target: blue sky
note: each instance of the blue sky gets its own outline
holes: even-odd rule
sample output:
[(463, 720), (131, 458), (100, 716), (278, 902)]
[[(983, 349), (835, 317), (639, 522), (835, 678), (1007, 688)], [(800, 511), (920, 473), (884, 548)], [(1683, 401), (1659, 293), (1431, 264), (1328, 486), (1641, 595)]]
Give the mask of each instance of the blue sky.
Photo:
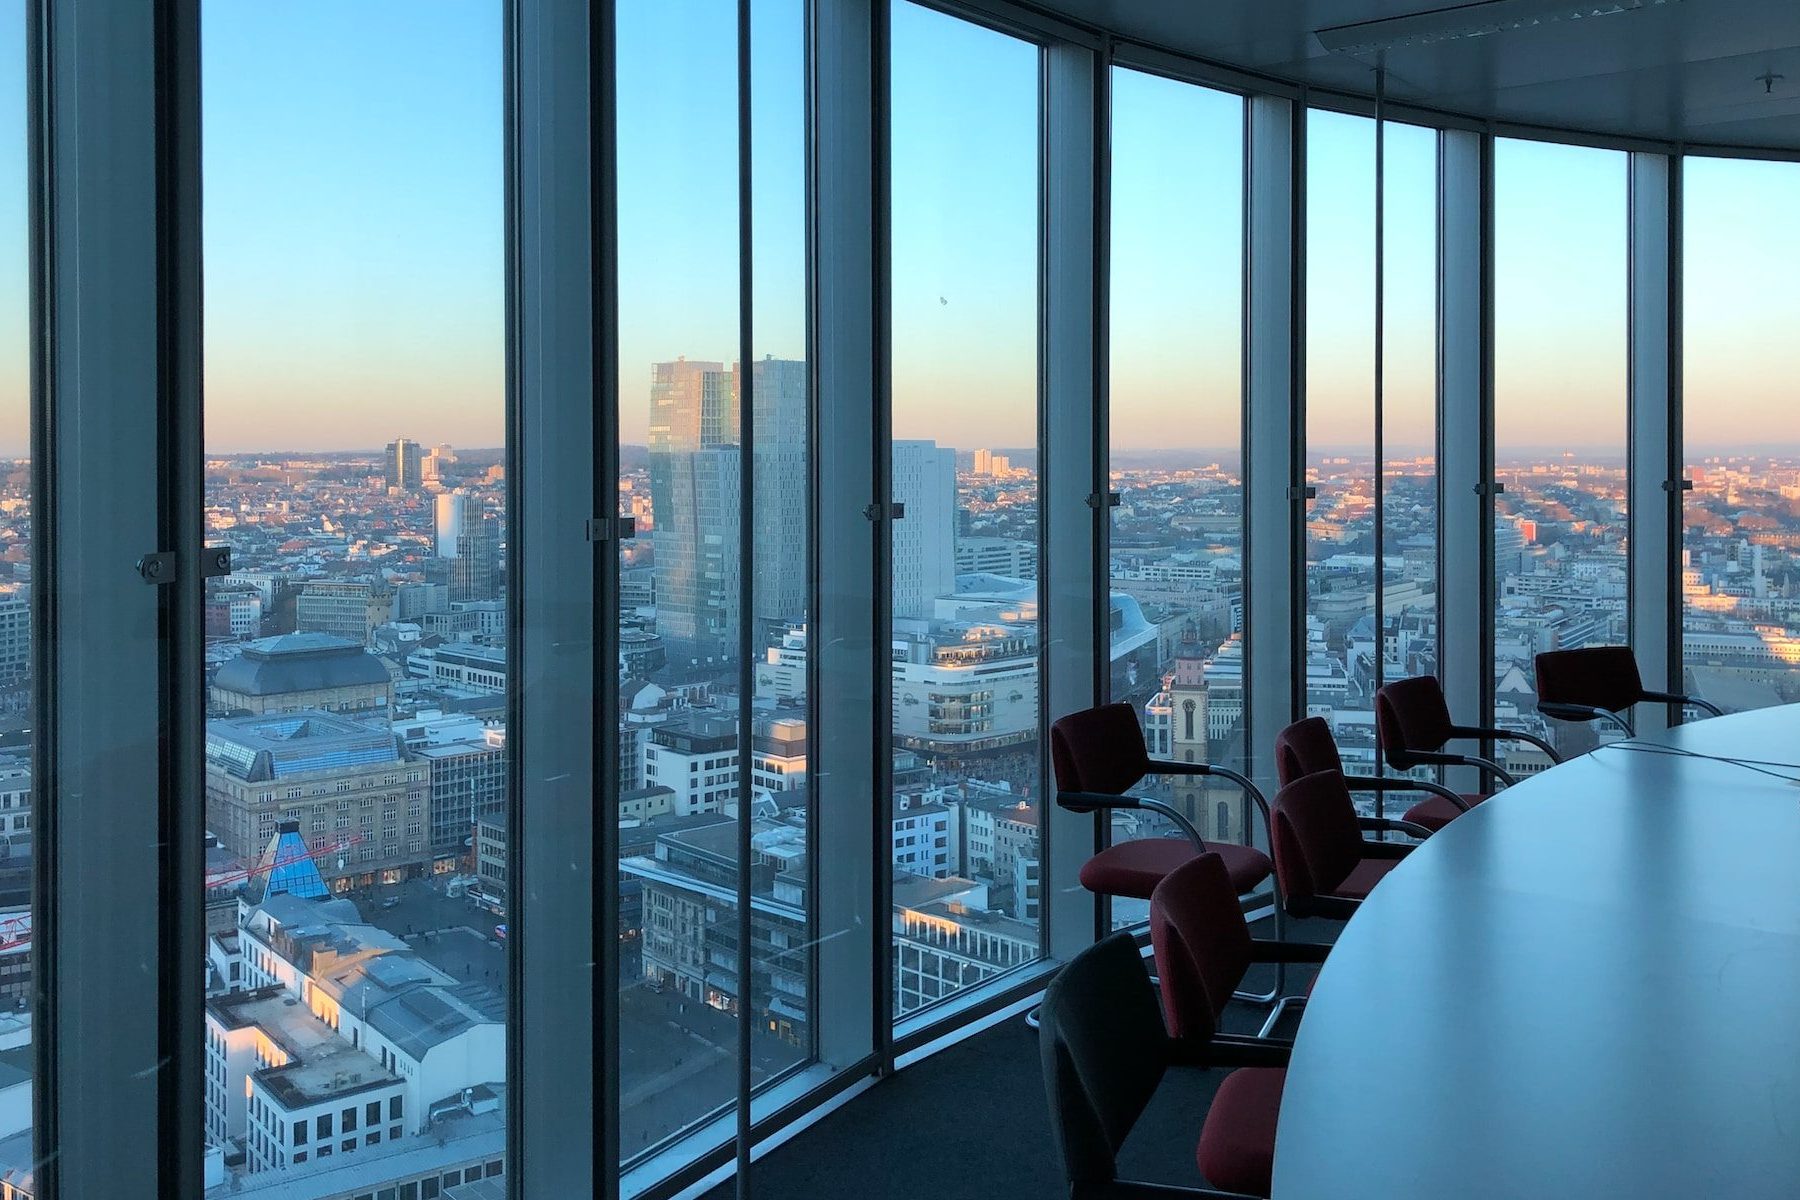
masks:
[[(497, 445), (504, 412), (501, 7), (495, 0), (205, 1), (204, 10), (208, 443), (212, 449), (373, 447), (398, 434), (465, 445)], [(893, 34), (895, 431), (967, 446), (1028, 444), (1035, 431), (1037, 65), (1033, 47), (907, 3), (896, 3)], [(1115, 122), (1113, 436), (1120, 447), (1236, 444), (1241, 131), (1235, 98), (1119, 71)], [(643, 440), (650, 362), (677, 355), (731, 360), (737, 341), (735, 37), (732, 0), (621, 0), (619, 98), (622, 413), (626, 440)], [(1497, 396), (1503, 445), (1624, 446), (1625, 156), (1615, 152), (1505, 141), (1497, 148)], [(1783, 267), (1800, 255), (1800, 165), (1697, 160), (1687, 164), (1686, 357), (1690, 441), (1718, 447), (1793, 440), (1790, 389), (1800, 355)], [(1316, 113), (1310, 123), (1309, 435), (1318, 446), (1367, 444), (1371, 356), (1373, 134), (1369, 121)], [(759, 0), (753, 8), (756, 352), (794, 358), (804, 354), (804, 167), (801, 0)], [(1434, 136), (1396, 125), (1389, 130), (1388, 437), (1392, 445), (1424, 441), (1430, 418)], [(0, 25), (0, 454), (27, 446), (23, 5)]]

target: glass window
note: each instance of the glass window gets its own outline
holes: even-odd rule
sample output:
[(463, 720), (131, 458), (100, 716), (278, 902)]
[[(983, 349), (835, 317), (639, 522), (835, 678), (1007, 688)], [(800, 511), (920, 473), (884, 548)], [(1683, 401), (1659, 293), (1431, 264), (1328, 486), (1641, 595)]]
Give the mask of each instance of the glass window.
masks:
[(1794, 425), (1789, 382), (1800, 373), (1800, 345), (1793, 337), (1800, 301), (1787, 287), (1771, 286), (1771, 266), (1800, 260), (1800, 232), (1791, 215), (1800, 209), (1800, 164), (1688, 157), (1683, 163), (1683, 415), (1686, 476), (1694, 484), (1685, 501), (1682, 570), (1683, 691), (1706, 699), (1729, 712), (1800, 700), (1800, 531), (1794, 500), (1800, 497), (1800, 449), (1782, 435)]
[[(205, 529), (208, 542), (232, 547), (233, 573), (206, 585), (206, 797), (209, 925), (208, 966), (207, 1022), (214, 1032), (252, 1027), (281, 1051), (265, 1072), (294, 1107), (334, 1106), (315, 1120), (316, 1157), (356, 1150), (363, 1088), (421, 1074), (421, 1063), (371, 1047), (394, 977), (436, 992), (461, 1029), (431, 1100), (506, 1079), (504, 950), (471, 930), (486, 921), (448, 880), (473, 878), (476, 829), (506, 827), (506, 523), (503, 6), (490, 0), (397, 0), (373, 8), (343, 0), (297, 6), (262, 0), (206, 0), (201, 9), (205, 299)], [(497, 1114), (453, 1114), (414, 1140), (426, 1163), (465, 1157), (470, 1137), (492, 1137)], [(330, 987), (314, 987), (305, 941), (286, 937), (298, 905), (341, 944)], [(224, 1055), (225, 1142), (243, 1137), (243, 1067)], [(224, 1166), (230, 1188), (279, 1187), (280, 1163), (254, 1157)], [(348, 792), (363, 798), (363, 820), (326, 823)], [(486, 882), (485, 902), (504, 911), (504, 890)], [(246, 965), (235, 984), (225, 968), (234, 959)]]
[[(1042, 712), (1038, 676), (1038, 373), (1039, 49), (1034, 45), (911, 3), (899, 3), (891, 16), (891, 194), (892, 500), (905, 511), (892, 525), (893, 820), (923, 820), (929, 841), (894, 845), (894, 1016), (905, 1016), (1039, 956), (1038, 904), (1026, 883), (1038, 869)], [(952, 821), (965, 835), (954, 854), (934, 842)]]
[(1303, 712), (1325, 717), (1332, 726), (1348, 771), (1369, 774), (1376, 764), (1372, 696), (1377, 684), (1375, 585), (1376, 542), (1375, 355), (1376, 125), (1371, 119), (1313, 109), (1306, 116), (1306, 481), (1316, 491), (1306, 510), (1306, 592)]
[(620, 512), (636, 517), (637, 536), (621, 543), (619, 612), (622, 677), (619, 732), (621, 983), (619, 1002), (621, 1153), (627, 1162), (653, 1150), (735, 1103), (740, 968), (734, 902), (738, 880), (740, 641), (742, 610), (739, 307), (737, 8), (727, 0), (626, 0), (617, 7), (617, 115)]
[[(1316, 492), (1307, 512), (1305, 712), (1328, 720), (1349, 772), (1382, 773), (1373, 720), (1373, 692), (1391, 680), (1437, 671), (1436, 286), (1437, 137), (1430, 129), (1317, 110), (1308, 114), (1307, 399), (1307, 479)], [(1383, 815), (1383, 795), (1369, 792), (1356, 798), (1366, 813)]]
[(32, 1014), (31, 811), (35, 796), (29, 740), (33, 726), (32, 639), (33, 562), (31, 345), (28, 195), (26, 5), (14, 2), (0, 19), (0, 794), (6, 798), (7, 817), (0, 820), (0, 1014), (0, 1023), (12, 1028), (0, 1056), (13, 1083), (1, 1094), (18, 1100), (0, 1105), (0, 1172), (29, 1173), (33, 1160), (31, 1129)]
[[(1111, 699), (1136, 706), (1152, 758), (1217, 763), (1244, 771), (1244, 528), (1242, 446), (1243, 101), (1240, 97), (1123, 68), (1112, 74), (1110, 349), (1110, 480), (1120, 497), (1110, 534)], [(1255, 830), (1241, 792), (1212, 788), (1206, 780), (1161, 777), (1145, 781), (1163, 800), (1175, 803), (1207, 837), (1241, 842)], [(1113, 838), (1182, 835), (1156, 814), (1120, 812), (1113, 816)], [(1112, 919), (1118, 927), (1147, 920), (1147, 902), (1114, 898)]]
[(1548, 650), (1627, 642), (1627, 158), (1622, 152), (1504, 139), (1496, 141), (1494, 213), (1495, 313), (1495, 479), (1505, 490), (1494, 502), (1494, 717), (1499, 724), (1537, 729), (1565, 752), (1580, 753), (1606, 734), (1586, 724), (1544, 721), (1536, 712), (1534, 656)]

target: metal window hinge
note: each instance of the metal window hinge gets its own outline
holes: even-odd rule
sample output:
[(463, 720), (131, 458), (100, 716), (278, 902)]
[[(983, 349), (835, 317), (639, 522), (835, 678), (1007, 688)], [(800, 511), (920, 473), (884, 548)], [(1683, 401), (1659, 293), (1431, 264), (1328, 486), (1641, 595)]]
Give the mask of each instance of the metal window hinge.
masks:
[(232, 546), (209, 546), (204, 548), (202, 555), (202, 578), (207, 579), (231, 576), (233, 570), (232, 555)]
[(1318, 494), (1316, 486), (1307, 485), (1291, 487), (1287, 490), (1287, 497), (1293, 501), (1316, 499)]
[(1688, 479), (1664, 480), (1661, 487), (1667, 492), (1671, 493), (1692, 491), (1694, 487), (1694, 481)]
[(905, 515), (905, 505), (901, 502), (895, 502), (885, 505), (879, 502), (874, 502), (864, 507), (862, 511), (865, 518), (871, 521), (879, 521), (885, 518), (893, 520), (903, 519)]
[(142, 555), (135, 566), (145, 584), (161, 585), (175, 582), (178, 577), (176, 556), (174, 552), (156, 552)]
[(1497, 482), (1487, 482), (1474, 485), (1473, 490), (1477, 495), (1491, 497), (1505, 493), (1505, 484)]
[(586, 538), (591, 542), (623, 541), (633, 539), (636, 534), (635, 517), (631, 516), (589, 518), (586, 523)]
[(1095, 492), (1089, 494), (1085, 502), (1089, 507), (1098, 510), (1102, 508), (1111, 508), (1120, 506), (1122, 501), (1122, 493), (1115, 491), (1110, 491), (1105, 493)]

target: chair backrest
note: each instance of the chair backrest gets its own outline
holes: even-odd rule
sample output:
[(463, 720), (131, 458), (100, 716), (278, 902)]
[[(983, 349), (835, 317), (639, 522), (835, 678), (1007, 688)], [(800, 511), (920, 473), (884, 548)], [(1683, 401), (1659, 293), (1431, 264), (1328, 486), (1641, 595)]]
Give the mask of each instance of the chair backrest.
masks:
[(1167, 1030), (1173, 1038), (1196, 1042), (1210, 1039), (1217, 1030), (1225, 1007), (1250, 966), (1254, 949), (1251, 934), (1223, 861), (1215, 852), (1199, 855), (1167, 875), (1155, 889), (1150, 900), (1150, 928)]
[(1070, 1184), (1080, 1186), (1107, 1185), (1117, 1177), (1116, 1154), (1162, 1080), (1169, 1058), (1169, 1047), (1152, 985), (1134, 937), (1127, 931), (1112, 935), (1077, 954), (1049, 985), (1040, 1009), (1040, 1048), (1054, 1134)]
[(1128, 703), (1116, 703), (1071, 713), (1058, 719), (1051, 727), (1051, 754), (1057, 789), (1118, 795), (1127, 793), (1146, 775), (1151, 766), (1135, 707)]
[(1396, 681), (1381, 688), (1374, 694), (1377, 734), (1385, 761), (1394, 769), (1405, 770), (1419, 764), (1415, 752), (1440, 752), (1450, 739), (1453, 724), (1441, 685), (1435, 676), (1421, 676)]
[(1644, 690), (1633, 650), (1626, 646), (1599, 646), (1541, 653), (1534, 658), (1539, 702), (1572, 704), (1602, 708), (1620, 713), (1640, 701)]
[(1322, 717), (1312, 716), (1290, 724), (1277, 735), (1274, 748), (1277, 783), (1283, 786), (1307, 775), (1327, 770), (1342, 770), (1342, 761), (1329, 725)]
[(1352, 798), (1341, 772), (1325, 771), (1306, 776), (1279, 789), (1273, 804), (1275, 873), (1283, 896), (1289, 903), (1336, 891), (1363, 857), (1362, 837)]

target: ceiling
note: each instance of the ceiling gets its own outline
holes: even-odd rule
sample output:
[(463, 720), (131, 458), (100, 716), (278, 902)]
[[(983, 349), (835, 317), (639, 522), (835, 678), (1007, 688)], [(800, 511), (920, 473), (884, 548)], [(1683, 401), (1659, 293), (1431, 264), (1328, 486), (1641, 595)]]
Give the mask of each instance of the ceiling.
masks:
[(1358, 53), (1327, 52), (1315, 30), (1448, 8), (1464, 10), (1445, 18), (1447, 24), (1475, 23), (1514, 3), (1543, 9), (1538, 0), (1503, 0), (1496, 6), (1434, 0), (1037, 0), (1034, 6), (1139, 42), (1305, 84), (1365, 95), (1373, 92), (1373, 69), (1385, 62), (1389, 98), (1441, 110), (1511, 123), (1706, 145), (1800, 150), (1800, 0), (1675, 0), (1609, 15), (1555, 20), (1494, 33)]

